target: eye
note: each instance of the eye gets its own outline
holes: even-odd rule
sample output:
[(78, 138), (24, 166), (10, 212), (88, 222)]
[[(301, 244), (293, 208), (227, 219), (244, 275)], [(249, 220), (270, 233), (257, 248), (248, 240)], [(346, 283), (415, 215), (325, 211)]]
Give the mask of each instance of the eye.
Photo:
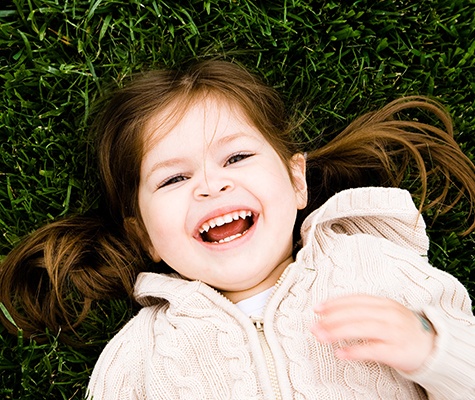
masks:
[(188, 179), (186, 176), (179, 174), (174, 176), (173, 176), (166, 179), (160, 183), (157, 187), (157, 189), (158, 189), (171, 185), (184, 181)]
[(253, 153), (238, 153), (230, 156), (226, 162), (225, 165), (226, 166), (233, 164), (248, 158), (254, 155)]

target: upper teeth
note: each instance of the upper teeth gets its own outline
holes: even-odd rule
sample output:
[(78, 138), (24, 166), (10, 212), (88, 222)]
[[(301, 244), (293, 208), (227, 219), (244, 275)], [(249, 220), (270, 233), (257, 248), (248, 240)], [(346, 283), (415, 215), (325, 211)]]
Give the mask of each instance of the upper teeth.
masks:
[(208, 232), (210, 228), (213, 228), (217, 226), (221, 226), (234, 220), (238, 220), (240, 218), (244, 219), (252, 215), (251, 211), (247, 211), (241, 210), (243, 211), (235, 211), (209, 220), (204, 223), (199, 229), (200, 234), (206, 232)]

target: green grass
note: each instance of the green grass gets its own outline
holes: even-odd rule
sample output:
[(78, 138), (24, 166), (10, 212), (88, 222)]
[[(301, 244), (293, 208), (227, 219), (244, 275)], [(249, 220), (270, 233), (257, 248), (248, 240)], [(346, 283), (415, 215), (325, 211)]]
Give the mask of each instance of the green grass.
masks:
[[(285, 1), (227, 0), (187, 1), (135, 0), (12, 0), (9, 5), (0, 6), (0, 77), (2, 88), (0, 103), (0, 256), (6, 254), (23, 235), (63, 215), (95, 208), (98, 200), (97, 178), (88, 135), (94, 100), (111, 84), (116, 85), (133, 72), (154, 67), (168, 67), (199, 58), (218, 57), (239, 62), (258, 73), (282, 93), (287, 104), (309, 114), (303, 130), (308, 138), (325, 138), (344, 126), (355, 116), (402, 95), (425, 94), (438, 98), (447, 106), (455, 119), (458, 140), (468, 155), (473, 157), (475, 142), (475, 4), (474, 0), (420, 1), (394, 0), (342, 2), (289, 0)], [(6, 334), (0, 326), (0, 399), (82, 399), (88, 376), (103, 345), (131, 314), (126, 301), (100, 304), (80, 332), (85, 341), (84, 347), (75, 349), (58, 342), (53, 335), (46, 335), (44, 344)], [(462, 205), (430, 226), (432, 264), (455, 274), (475, 296), (475, 279), (469, 274), (473, 268), (473, 236), (462, 238), (453, 233), (466, 219), (467, 205)]]

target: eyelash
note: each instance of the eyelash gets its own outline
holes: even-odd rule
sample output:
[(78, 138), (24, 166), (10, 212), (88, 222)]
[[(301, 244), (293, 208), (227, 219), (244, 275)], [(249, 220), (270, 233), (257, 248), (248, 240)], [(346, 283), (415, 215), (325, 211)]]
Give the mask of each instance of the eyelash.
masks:
[[(248, 158), (253, 156), (255, 154), (253, 153), (247, 153), (243, 152), (241, 153), (237, 153), (230, 156), (227, 160), (225, 164), (225, 166), (230, 165)], [(230, 161), (234, 159), (234, 161), (232, 162)]]
[[(188, 179), (185, 175), (181, 174), (177, 174), (168, 178), (158, 185), (157, 186), (157, 190), (166, 186), (181, 182)], [(237, 153), (232, 155), (226, 160), (224, 167), (225, 166), (231, 165), (246, 159), (253, 156), (255, 154), (253, 153)]]
[(157, 190), (166, 186), (181, 182), (187, 179), (187, 177), (181, 174), (177, 174), (168, 178), (158, 185), (157, 186)]

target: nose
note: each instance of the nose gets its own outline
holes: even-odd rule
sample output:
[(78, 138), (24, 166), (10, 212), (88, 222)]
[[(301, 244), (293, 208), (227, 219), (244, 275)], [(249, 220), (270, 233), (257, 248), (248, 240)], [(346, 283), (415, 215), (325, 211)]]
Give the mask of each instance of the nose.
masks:
[(210, 174), (206, 174), (203, 178), (199, 184), (196, 188), (194, 194), (195, 194), (195, 198), (200, 199), (217, 196), (225, 192), (232, 190), (233, 186), (231, 180), (224, 177), (210, 176)]

